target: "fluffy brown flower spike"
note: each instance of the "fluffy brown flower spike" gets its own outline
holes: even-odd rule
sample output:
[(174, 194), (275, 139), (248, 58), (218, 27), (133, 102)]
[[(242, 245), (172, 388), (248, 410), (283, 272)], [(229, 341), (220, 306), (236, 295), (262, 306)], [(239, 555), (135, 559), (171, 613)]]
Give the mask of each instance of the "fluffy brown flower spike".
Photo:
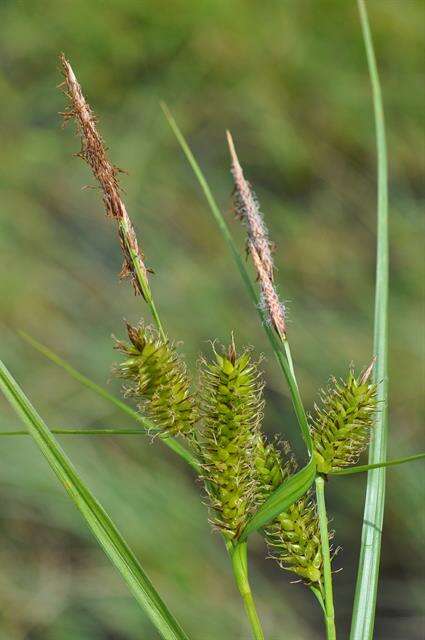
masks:
[(61, 114), (66, 122), (71, 119), (75, 120), (77, 127), (77, 131), (81, 138), (81, 150), (77, 155), (83, 159), (90, 167), (101, 188), (107, 214), (116, 220), (124, 261), (121, 277), (129, 276), (136, 292), (141, 294), (148, 303), (151, 299), (151, 295), (143, 253), (139, 248), (134, 228), (121, 196), (121, 192), (117, 176), (120, 170), (110, 162), (106, 151), (106, 147), (96, 127), (96, 119), (84, 96), (70, 64), (62, 53), (60, 59), (65, 79), (66, 94), (70, 102), (69, 110)]
[(247, 250), (251, 255), (261, 289), (261, 305), (266, 313), (269, 321), (283, 340), (286, 334), (285, 308), (277, 293), (274, 282), (274, 265), (272, 255), (272, 244), (269, 239), (268, 232), (261, 213), (258, 200), (251, 186), (244, 176), (243, 171), (238, 159), (231, 134), (227, 131), (227, 137), (232, 163), (231, 172), (234, 180), (235, 190), (235, 213), (244, 223), (247, 228), (248, 235), (247, 244)]

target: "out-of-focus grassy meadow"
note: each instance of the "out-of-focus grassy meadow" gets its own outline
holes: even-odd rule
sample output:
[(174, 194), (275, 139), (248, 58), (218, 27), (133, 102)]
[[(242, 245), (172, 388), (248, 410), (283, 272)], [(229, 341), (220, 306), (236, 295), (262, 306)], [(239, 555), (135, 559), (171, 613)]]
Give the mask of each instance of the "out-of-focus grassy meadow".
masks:
[[(33, 351), (15, 332), (22, 328), (51, 347), (93, 379), (119, 393), (119, 382), (110, 379), (110, 364), (117, 358), (110, 335), (123, 336), (123, 317), (136, 322), (148, 312), (126, 283), (117, 282), (121, 259), (113, 224), (105, 219), (98, 191), (80, 189), (93, 182), (82, 162), (71, 155), (80, 148), (72, 126), (61, 132), (59, 113), (65, 104), (59, 85), (58, 53), (66, 52), (97, 115), (114, 162), (129, 172), (123, 179), (125, 198), (150, 266), (154, 268), (152, 287), (170, 336), (181, 340), (192, 369), (200, 352), (208, 352), (210, 339), (228, 340), (232, 330), (239, 345), (249, 344), (266, 356), (263, 365), (267, 381), (266, 428), (271, 432), (283, 432), (303, 452), (286, 390), (252, 306), (193, 177), (159, 108), (160, 98), (169, 104), (198, 156), (241, 247), (244, 238), (231, 213), (231, 181), (224, 131), (231, 129), (248, 176), (254, 184), (275, 242), (280, 290), (289, 307), (291, 342), (303, 396), (308, 407), (331, 374), (343, 375), (351, 361), (361, 368), (372, 356), (373, 293), (375, 236), (375, 142), (369, 82), (355, 1), (319, 0), (256, 2), (209, 0), (70, 2), (3, 0), (0, 6), (1, 179), (1, 355), (50, 426), (132, 426), (126, 418)], [(158, 636), (96, 544), (34, 445), (25, 436), (1, 439), (0, 478), (0, 640), (152, 640)], [(241, 640), (250, 637), (219, 535), (211, 533), (197, 485), (187, 468), (160, 444), (141, 437), (62, 437), (63, 446), (130, 542), (161, 594), (192, 637), (198, 640)], [(424, 266), (421, 203), (424, 157), (423, 131), (425, 6), (421, 0), (370, 0), (369, 5), (385, 101), (390, 162), (391, 266), (390, 333), (390, 456), (407, 455), (422, 450), (424, 341), (422, 331)], [(423, 534), (424, 474), (421, 462), (389, 470), (376, 638), (390, 640), (423, 638)], [(252, 538), (252, 580), (268, 638), (303, 640), (322, 637), (320, 610), (308, 592), (265, 558), (262, 540)], [(329, 504), (340, 552), (335, 561), (335, 598), (340, 638), (347, 637), (359, 546), (365, 477), (355, 476), (328, 483)], [(3, 430), (21, 426), (4, 401), (0, 399), (0, 422)]]

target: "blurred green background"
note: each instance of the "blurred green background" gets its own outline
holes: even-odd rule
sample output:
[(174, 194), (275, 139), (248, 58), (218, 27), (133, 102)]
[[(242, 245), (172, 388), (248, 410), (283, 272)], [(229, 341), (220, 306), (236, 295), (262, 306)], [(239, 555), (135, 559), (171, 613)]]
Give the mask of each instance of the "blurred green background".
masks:
[[(110, 379), (110, 364), (115, 360), (110, 334), (123, 335), (123, 317), (135, 322), (148, 312), (126, 283), (118, 283), (121, 256), (112, 222), (105, 220), (98, 191), (80, 189), (93, 181), (85, 165), (71, 155), (80, 148), (72, 126), (61, 132), (59, 113), (66, 103), (59, 89), (58, 52), (66, 52), (97, 115), (114, 162), (129, 172), (123, 179), (126, 200), (149, 264), (156, 270), (151, 284), (170, 335), (184, 342), (183, 349), (193, 369), (199, 353), (209, 351), (208, 339), (227, 340), (234, 329), (238, 344), (248, 344), (266, 356), (263, 365), (267, 381), (266, 429), (285, 433), (302, 452), (286, 389), (250, 303), (194, 179), (159, 109), (160, 98), (169, 104), (197, 154), (241, 247), (244, 238), (231, 213), (231, 181), (224, 131), (231, 128), (248, 177), (254, 184), (277, 248), (280, 290), (290, 309), (290, 337), (303, 396), (308, 407), (331, 374), (343, 375), (351, 361), (361, 368), (371, 357), (375, 236), (375, 142), (369, 82), (355, 1), (332, 0), (246, 1), (75, 0), (71, 2), (2, 0), (0, 6), (1, 180), (1, 355), (50, 426), (131, 426), (128, 420), (38, 355), (16, 335), (22, 327), (102, 385)], [(33, 444), (25, 436), (1, 439), (0, 484), (0, 640), (152, 640), (158, 636), (101, 552)], [(249, 633), (218, 534), (211, 534), (198, 485), (188, 470), (158, 443), (130, 437), (62, 437), (67, 452), (127, 537), (158, 589), (189, 633), (198, 640), (248, 640)], [(424, 265), (422, 208), (424, 157), (423, 134), (425, 5), (422, 0), (372, 0), (368, 3), (380, 66), (386, 112), (390, 163), (391, 265), (390, 335), (391, 413), (390, 456), (407, 455), (422, 449), (424, 339), (422, 334)], [(375, 638), (390, 640), (423, 638), (423, 526), (424, 474), (421, 462), (390, 470)], [(309, 593), (265, 557), (261, 537), (252, 538), (252, 580), (268, 638), (304, 640), (323, 637), (321, 613)], [(340, 638), (348, 634), (359, 545), (365, 477), (355, 476), (328, 483), (329, 504), (340, 552), (335, 561), (335, 597)], [(1, 429), (21, 426), (4, 401), (0, 400)], [(119, 382), (109, 380), (109, 388), (119, 394)]]

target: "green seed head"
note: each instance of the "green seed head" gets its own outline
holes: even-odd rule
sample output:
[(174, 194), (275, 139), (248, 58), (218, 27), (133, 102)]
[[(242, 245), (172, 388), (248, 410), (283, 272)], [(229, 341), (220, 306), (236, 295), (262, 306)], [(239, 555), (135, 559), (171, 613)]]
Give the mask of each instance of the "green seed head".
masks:
[(170, 342), (164, 341), (154, 329), (142, 326), (135, 328), (127, 324), (127, 329), (130, 343), (117, 341), (117, 348), (126, 356), (126, 360), (115, 367), (114, 371), (119, 377), (129, 380), (130, 384), (126, 389), (126, 393), (134, 396), (140, 399), (140, 408), (152, 421), (159, 430), (168, 435), (192, 435), (197, 414), (193, 398), (190, 393), (190, 386), (185, 364)]
[(344, 467), (356, 464), (361, 454), (367, 448), (376, 408), (376, 385), (368, 382), (371, 366), (357, 379), (354, 374), (351, 369), (346, 381), (337, 382), (334, 378), (333, 387), (321, 393), (321, 406), (315, 406), (314, 414), (311, 418), (311, 431), (318, 471), (322, 473), (327, 473), (338, 470)]
[(203, 419), (203, 427), (200, 443), (200, 451), (203, 459), (205, 479), (211, 506), (215, 513), (213, 524), (217, 526), (229, 540), (237, 537), (243, 529), (255, 507), (257, 499), (257, 491), (255, 463), (255, 452), (263, 406), (262, 395), (262, 387), (256, 365), (247, 352), (237, 356), (233, 343), (226, 354), (215, 353), (215, 362), (203, 362), (201, 374), (201, 415)]
[[(307, 584), (314, 584), (320, 588), (322, 583), (322, 561), (319, 524), (315, 505), (310, 494), (306, 494), (278, 516), (264, 529), (265, 538), (271, 554), (277, 561), (282, 568), (296, 574), (300, 578)], [(259, 484), (264, 500), (285, 480), (296, 471), (297, 466), (294, 458), (290, 454), (289, 444), (284, 444), (285, 463), (281, 452), (275, 444), (267, 444), (262, 435), (257, 443), (256, 456), (256, 466), (259, 473)]]

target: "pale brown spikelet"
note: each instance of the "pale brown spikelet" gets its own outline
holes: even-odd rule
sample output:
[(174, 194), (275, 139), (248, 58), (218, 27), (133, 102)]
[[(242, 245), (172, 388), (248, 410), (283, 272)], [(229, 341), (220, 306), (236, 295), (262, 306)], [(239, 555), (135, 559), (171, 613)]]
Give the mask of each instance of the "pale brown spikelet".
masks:
[(243, 220), (247, 228), (249, 241), (254, 245), (266, 272), (271, 281), (273, 281), (274, 273), (274, 266), (272, 257), (271, 246), (268, 236), (268, 232), (261, 213), (258, 200), (251, 186), (244, 176), (243, 171), (238, 159), (232, 137), (229, 131), (227, 131), (227, 138), (232, 162), (231, 171), (234, 180), (235, 188), (235, 210), (238, 217)]
[(261, 287), (261, 303), (264, 307), (271, 322), (280, 336), (285, 339), (286, 334), (285, 307), (279, 298), (275, 288), (267, 273), (263, 263), (254, 245), (250, 241), (249, 248), (255, 269), (256, 269)]
[(231, 171), (234, 180), (235, 190), (235, 210), (237, 215), (246, 225), (248, 234), (247, 249), (251, 256), (261, 289), (261, 303), (269, 321), (274, 327), (281, 338), (285, 340), (286, 334), (285, 307), (279, 298), (274, 282), (274, 265), (272, 255), (272, 244), (269, 239), (268, 232), (261, 213), (258, 200), (251, 186), (245, 178), (237, 156), (231, 133), (227, 131), (227, 138), (232, 162)]
[(70, 102), (69, 109), (62, 114), (66, 123), (70, 118), (75, 120), (77, 127), (77, 131), (81, 138), (81, 150), (77, 155), (86, 161), (90, 167), (102, 190), (103, 198), (107, 214), (113, 217), (117, 223), (119, 237), (124, 259), (121, 277), (130, 276), (136, 293), (140, 293), (147, 301), (151, 297), (144, 257), (138, 245), (134, 228), (121, 196), (120, 186), (117, 177), (119, 170), (116, 166), (112, 165), (108, 157), (105, 145), (96, 127), (96, 119), (84, 96), (71, 66), (62, 53), (60, 59), (65, 79), (66, 94)]

